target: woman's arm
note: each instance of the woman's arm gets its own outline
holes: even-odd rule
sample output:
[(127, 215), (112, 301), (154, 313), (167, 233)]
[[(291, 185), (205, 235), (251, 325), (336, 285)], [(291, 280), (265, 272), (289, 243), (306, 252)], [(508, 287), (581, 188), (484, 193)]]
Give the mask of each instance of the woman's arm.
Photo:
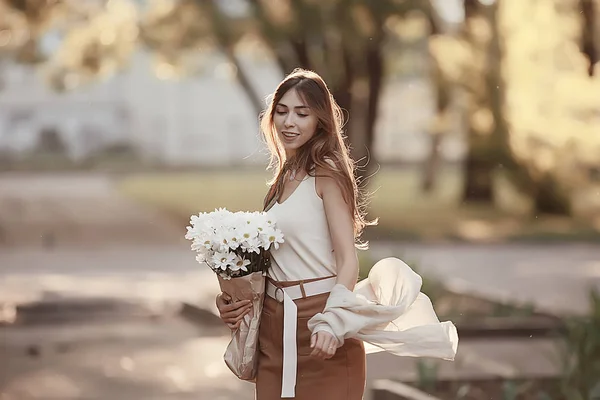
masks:
[(336, 263), (337, 275), (337, 283), (343, 285), (351, 291), (353, 291), (358, 279), (359, 269), (358, 257), (355, 246), (353, 219), (349, 205), (344, 200), (341, 188), (336, 181), (332, 178), (324, 176), (318, 176), (316, 185), (317, 193), (323, 200), (324, 207)]
[[(342, 284), (352, 292), (357, 282), (359, 268), (358, 259), (355, 247), (353, 220), (350, 207), (345, 201), (340, 187), (334, 179), (323, 175), (317, 171), (316, 186), (317, 194), (323, 199), (324, 207), (336, 263), (337, 284)], [(311, 336), (312, 356), (323, 359), (333, 358), (339, 344), (337, 338), (330, 332), (319, 330)]]

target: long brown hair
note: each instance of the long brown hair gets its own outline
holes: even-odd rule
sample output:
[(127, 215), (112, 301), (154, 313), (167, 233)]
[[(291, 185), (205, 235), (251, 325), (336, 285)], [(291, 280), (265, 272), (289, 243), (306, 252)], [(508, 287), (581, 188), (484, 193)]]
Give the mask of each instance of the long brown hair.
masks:
[[(344, 120), (342, 111), (322, 78), (314, 72), (298, 68), (291, 72), (277, 87), (267, 108), (262, 114), (260, 123), (263, 136), (270, 153), (269, 169), (273, 171), (273, 178), (267, 183), (271, 186), (263, 203), (267, 210), (279, 197), (283, 189), (286, 174), (291, 171), (304, 171), (312, 176), (316, 176), (316, 169), (324, 171), (323, 176), (331, 177), (337, 181), (341, 188), (344, 200), (352, 210), (355, 241), (358, 248), (367, 249), (367, 243), (360, 242), (359, 238), (366, 226), (376, 224), (376, 221), (367, 221), (365, 208), (366, 204), (365, 197), (360, 189), (355, 176), (355, 164), (349, 153), (343, 132)], [(276, 108), (282, 97), (291, 89), (295, 89), (300, 97), (318, 117), (317, 132), (308, 142), (298, 149), (295, 155), (287, 160), (285, 151), (276, 131), (273, 119)]]

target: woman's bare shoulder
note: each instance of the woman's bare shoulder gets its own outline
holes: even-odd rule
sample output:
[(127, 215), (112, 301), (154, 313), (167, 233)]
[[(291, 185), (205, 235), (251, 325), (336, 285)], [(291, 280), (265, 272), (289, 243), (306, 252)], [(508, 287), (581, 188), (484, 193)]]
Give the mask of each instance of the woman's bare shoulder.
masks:
[(324, 160), (330, 167), (325, 167), (317, 165), (314, 169), (314, 173), (316, 181), (316, 189), (318, 196), (322, 199), (324, 194), (331, 191), (340, 190), (339, 186), (336, 181), (335, 175), (333, 172), (336, 168), (334, 161), (328, 158)]

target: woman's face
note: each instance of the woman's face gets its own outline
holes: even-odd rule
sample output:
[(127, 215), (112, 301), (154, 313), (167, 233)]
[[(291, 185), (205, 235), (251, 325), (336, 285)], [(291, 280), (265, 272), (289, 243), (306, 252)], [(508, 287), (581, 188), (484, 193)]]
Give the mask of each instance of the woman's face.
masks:
[(297, 150), (311, 139), (315, 135), (318, 123), (318, 119), (314, 112), (302, 100), (295, 89), (292, 88), (285, 93), (278, 104), (276, 104), (273, 120), (279, 138), (284, 147), (287, 157), (293, 156)]

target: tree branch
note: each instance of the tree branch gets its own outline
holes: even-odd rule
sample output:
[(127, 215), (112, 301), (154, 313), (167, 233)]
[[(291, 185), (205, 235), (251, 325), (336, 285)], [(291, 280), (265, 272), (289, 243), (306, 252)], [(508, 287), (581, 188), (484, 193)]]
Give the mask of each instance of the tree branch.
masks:
[(579, 0), (579, 9), (583, 18), (583, 28), (581, 50), (587, 57), (590, 63), (588, 73), (591, 78), (594, 74), (594, 67), (597, 62), (600, 61), (600, 55), (597, 48), (597, 43), (595, 42), (596, 22), (596, 16), (597, 16), (595, 8), (594, 0)]
[(263, 109), (263, 105), (260, 96), (253, 86), (250, 79), (239, 60), (236, 56), (234, 50), (235, 44), (235, 40), (229, 27), (232, 22), (223, 14), (215, 3), (216, 0), (212, 0), (206, 3), (209, 8), (211, 18), (214, 28), (215, 37), (223, 53), (231, 64), (235, 65), (236, 71), (236, 78), (238, 82), (243, 89), (254, 109), (256, 115), (259, 115)]

